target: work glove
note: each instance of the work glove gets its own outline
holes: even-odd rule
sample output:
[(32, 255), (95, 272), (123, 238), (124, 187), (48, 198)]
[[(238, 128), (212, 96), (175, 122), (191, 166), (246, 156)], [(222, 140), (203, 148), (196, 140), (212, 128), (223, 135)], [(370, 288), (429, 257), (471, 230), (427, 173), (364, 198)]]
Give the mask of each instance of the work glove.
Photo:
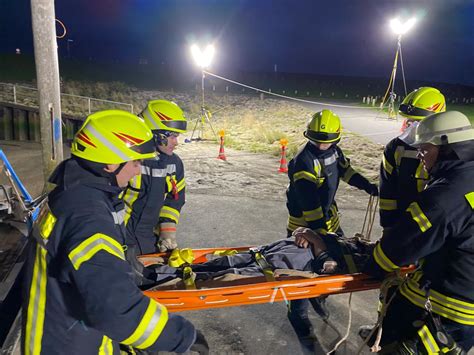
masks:
[(209, 346), (203, 334), (197, 328), (196, 331), (196, 339), (194, 343), (189, 350), (192, 351), (197, 352), (204, 355), (209, 354)]
[(172, 222), (164, 222), (159, 224), (159, 226), (155, 232), (159, 235), (159, 239), (157, 243), (157, 247), (160, 252), (165, 252), (176, 249), (178, 245), (176, 239), (176, 224)]
[(373, 196), (377, 196), (379, 195), (378, 186), (375, 184), (370, 184), (364, 189), (369, 195)]

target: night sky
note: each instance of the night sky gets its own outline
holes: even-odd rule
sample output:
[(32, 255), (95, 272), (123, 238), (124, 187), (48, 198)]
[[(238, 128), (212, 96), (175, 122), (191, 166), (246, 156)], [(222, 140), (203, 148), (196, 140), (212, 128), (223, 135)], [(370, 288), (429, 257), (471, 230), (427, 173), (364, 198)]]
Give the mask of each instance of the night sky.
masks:
[[(388, 28), (388, 21), (397, 15), (409, 17), (414, 14), (420, 18), (413, 31), (404, 36), (402, 44), (406, 74), (409, 79), (458, 83), (474, 85), (474, 0), (427, 0), (423, 1), (347, 0), (318, 1), (312, 0), (60, 0), (56, 2), (56, 16), (66, 24), (68, 31), (67, 38), (59, 41), (60, 55), (66, 56), (66, 39), (70, 39), (70, 53), (73, 58), (111, 62), (138, 62), (139, 58), (146, 58), (151, 63), (165, 63), (179, 67), (192, 65), (188, 47), (194, 41), (214, 41), (217, 53), (211, 70), (217, 73), (235, 70), (256, 71), (272, 71), (276, 63), (280, 72), (305, 72), (321, 74), (378, 77), (388, 77), (396, 47), (396, 37)], [(0, 53), (13, 53), (18, 46), (25, 53), (32, 53), (31, 17), (29, 0), (0, 0)]]

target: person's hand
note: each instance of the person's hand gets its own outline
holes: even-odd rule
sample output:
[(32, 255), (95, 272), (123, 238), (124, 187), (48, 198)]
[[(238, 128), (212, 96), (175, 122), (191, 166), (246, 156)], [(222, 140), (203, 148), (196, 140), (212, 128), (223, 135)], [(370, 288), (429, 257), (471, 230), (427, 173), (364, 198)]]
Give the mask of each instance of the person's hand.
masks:
[(299, 227), (293, 232), (293, 236), (295, 237), (295, 244), (299, 247), (303, 248), (307, 248), (310, 247), (311, 242), (312, 238), (315, 234), (311, 229), (303, 227)]
[(365, 190), (369, 195), (373, 196), (377, 196), (379, 195), (378, 186), (375, 184), (369, 184), (367, 188)]
[(200, 354), (209, 354), (209, 346), (202, 332), (197, 329), (196, 330), (196, 339), (194, 343), (189, 350), (192, 351), (197, 352)]

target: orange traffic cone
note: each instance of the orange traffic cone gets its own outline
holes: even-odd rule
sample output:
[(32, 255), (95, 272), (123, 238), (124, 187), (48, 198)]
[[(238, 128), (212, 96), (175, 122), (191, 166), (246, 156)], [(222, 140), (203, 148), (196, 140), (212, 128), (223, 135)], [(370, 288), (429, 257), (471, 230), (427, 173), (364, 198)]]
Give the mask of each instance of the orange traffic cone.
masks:
[(219, 132), (220, 140), (220, 144), (219, 153), (217, 159), (220, 159), (225, 161), (227, 160), (225, 155), (224, 148), (224, 131), (222, 130), (220, 131)]
[(283, 138), (281, 139), (280, 140), (281, 148), (281, 152), (280, 167), (278, 171), (280, 173), (286, 173), (288, 172), (288, 168), (286, 156), (286, 147), (289, 141)]

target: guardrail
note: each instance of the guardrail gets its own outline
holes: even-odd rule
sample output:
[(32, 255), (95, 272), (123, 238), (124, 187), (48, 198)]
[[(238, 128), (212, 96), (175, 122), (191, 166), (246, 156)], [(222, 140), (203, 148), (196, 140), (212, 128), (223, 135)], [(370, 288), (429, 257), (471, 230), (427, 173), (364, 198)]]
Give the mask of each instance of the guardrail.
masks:
[[(131, 104), (77, 95), (67, 94), (61, 93), (61, 106), (62, 112), (72, 115), (85, 116), (97, 111), (107, 109), (121, 109), (133, 113), (133, 105)], [(39, 107), (37, 88), (21, 85), (5, 83), (0, 83), (0, 101), (21, 105), (33, 107)]]

